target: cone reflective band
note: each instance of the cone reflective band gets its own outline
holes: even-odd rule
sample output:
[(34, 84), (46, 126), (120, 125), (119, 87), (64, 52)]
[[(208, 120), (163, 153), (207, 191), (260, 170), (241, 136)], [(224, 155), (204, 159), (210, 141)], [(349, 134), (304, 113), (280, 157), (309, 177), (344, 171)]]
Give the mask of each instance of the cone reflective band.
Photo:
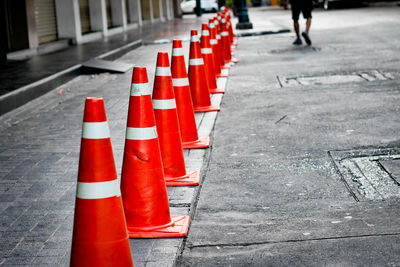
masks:
[(197, 30), (191, 30), (191, 38), (189, 60), (189, 78), (193, 107), (195, 112), (201, 112), (218, 111), (220, 106), (212, 106), (208, 87), (207, 78), (204, 67), (203, 60), (197, 35)]
[[(152, 238), (185, 236), (189, 225), (190, 218), (187, 216), (170, 216), (168, 198), (166, 188), (159, 144), (151, 96), (150, 94), (138, 94), (132, 91), (138, 88), (144, 89), (143, 93), (148, 91), (149, 86), (146, 68), (142, 67), (135, 67), (133, 71), (132, 78), (131, 94), (129, 104), (126, 136), (122, 169), (121, 176), (121, 193), (126, 219), (129, 237), (134, 238)], [(164, 70), (159, 70), (161, 74)]]
[(104, 106), (103, 98), (87, 98), (85, 104), (78, 176), (71, 255), (70, 266), (107, 266), (111, 263), (116, 266), (133, 266), (133, 262), (128, 237), (120, 190), (113, 155), (109, 131)]
[(210, 43), (212, 50), (214, 64), (214, 68), (216, 76), (217, 77), (227, 77), (227, 75), (223, 75), (221, 72), (221, 69), (218, 48), (218, 41), (216, 36), (216, 32), (213, 18), (209, 20), (210, 39)]
[(179, 53), (182, 51), (182, 40), (173, 40), (172, 58), (171, 67), (172, 79), (176, 103), (182, 143), (183, 149), (205, 148), (209, 147), (210, 140), (209, 137), (205, 137), (199, 138), (194, 114), (190, 90), (189, 82), (186, 70), (184, 55)]
[[(156, 74), (154, 83), (153, 96), (153, 105), (159, 139), (166, 184), (168, 186), (194, 186), (199, 184), (200, 178), (200, 171), (195, 171), (187, 173), (185, 165), (182, 144), (180, 131), (177, 114), (174, 92), (171, 76), (159, 76)], [(157, 59), (157, 68), (170, 68), (168, 56), (168, 53), (159, 51)]]
[(205, 72), (207, 77), (209, 92), (213, 94), (216, 93), (224, 93), (224, 90), (222, 89), (217, 88), (217, 86), (216, 75), (214, 67), (214, 59), (210, 42), (210, 39), (208, 26), (205, 22), (202, 25), (202, 33), (204, 33), (201, 37), (201, 52), (204, 60), (204, 64)]

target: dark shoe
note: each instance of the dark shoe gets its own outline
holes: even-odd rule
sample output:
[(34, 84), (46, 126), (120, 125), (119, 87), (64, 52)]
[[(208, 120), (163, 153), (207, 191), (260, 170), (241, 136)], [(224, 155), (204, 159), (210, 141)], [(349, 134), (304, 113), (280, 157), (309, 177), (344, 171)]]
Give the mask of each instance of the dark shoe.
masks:
[(293, 43), (293, 45), (302, 45), (302, 42), (300, 38), (297, 38)]
[(302, 35), (308, 45), (311, 45), (312, 44), (311, 40), (309, 36), (306, 32), (303, 32)]

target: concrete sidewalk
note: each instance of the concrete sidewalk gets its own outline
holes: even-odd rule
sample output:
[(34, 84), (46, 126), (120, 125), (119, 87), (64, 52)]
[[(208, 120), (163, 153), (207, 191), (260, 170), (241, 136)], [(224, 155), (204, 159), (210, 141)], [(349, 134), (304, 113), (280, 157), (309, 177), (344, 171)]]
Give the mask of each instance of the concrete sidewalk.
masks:
[[(213, 151), (191, 227), (180, 262), (181, 266), (400, 266), (400, 137), (399, 111), (400, 91), (400, 35), (396, 34), (400, 26), (399, 7), (388, 3), (379, 7), (368, 7), (331, 10), (327, 12), (319, 9), (314, 10), (311, 30), (312, 46), (293, 46), (294, 33), (242, 38), (235, 55), (242, 61), (231, 71), (228, 83), (229, 93), (224, 96), (222, 109), (215, 125)], [(264, 18), (286, 27), (292, 24), (290, 11), (251, 9), (250, 18), (255, 21)]]

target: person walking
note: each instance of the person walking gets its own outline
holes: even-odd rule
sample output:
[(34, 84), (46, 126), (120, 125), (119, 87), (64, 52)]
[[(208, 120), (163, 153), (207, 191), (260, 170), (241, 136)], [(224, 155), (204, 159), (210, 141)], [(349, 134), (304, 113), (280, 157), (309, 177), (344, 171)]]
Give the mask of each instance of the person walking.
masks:
[(290, 0), (291, 3), (292, 17), (294, 23), (294, 27), (296, 34), (297, 38), (296, 39), (293, 43), (295, 45), (301, 45), (302, 41), (300, 37), (300, 30), (299, 21), (298, 23), (300, 12), (303, 14), (304, 19), (306, 19), (306, 28), (304, 32), (302, 32), (302, 35), (304, 39), (308, 45), (311, 45), (311, 40), (309, 36), (309, 32), (311, 24), (312, 14), (311, 16), (312, 6), (312, 0)]

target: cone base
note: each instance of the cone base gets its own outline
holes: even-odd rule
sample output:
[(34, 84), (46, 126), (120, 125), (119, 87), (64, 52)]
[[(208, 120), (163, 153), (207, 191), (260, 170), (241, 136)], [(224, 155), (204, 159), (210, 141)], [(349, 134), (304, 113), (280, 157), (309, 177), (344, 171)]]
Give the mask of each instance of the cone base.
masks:
[(220, 107), (218, 106), (207, 106), (203, 107), (194, 107), (194, 112), (197, 113), (202, 112), (206, 112), (219, 111), (220, 109)]
[(128, 226), (128, 232), (129, 238), (158, 238), (179, 237), (183, 237), (187, 235), (188, 230), (190, 222), (190, 216), (170, 216), (173, 223), (172, 225), (163, 228), (159, 228), (155, 230), (147, 231), (146, 230), (140, 231), (142, 230), (136, 226), (133, 232)]
[(165, 177), (166, 185), (167, 186), (195, 186), (199, 185), (200, 179), (200, 172), (198, 171), (191, 171), (193, 172), (188, 172), (185, 176), (177, 177)]
[(209, 89), (210, 94), (212, 94), (225, 93), (225, 90), (220, 88), (215, 88), (213, 89)]
[(198, 140), (190, 142), (182, 142), (183, 149), (193, 149), (208, 148), (210, 145), (210, 138), (208, 137), (200, 137)]
[(219, 78), (224, 78), (229, 76), (226, 74), (224, 74), (220, 73), (222, 74), (217, 74), (216, 77)]
[(237, 63), (240, 61), (237, 59), (232, 57), (232, 59), (227, 62), (233, 63)]

